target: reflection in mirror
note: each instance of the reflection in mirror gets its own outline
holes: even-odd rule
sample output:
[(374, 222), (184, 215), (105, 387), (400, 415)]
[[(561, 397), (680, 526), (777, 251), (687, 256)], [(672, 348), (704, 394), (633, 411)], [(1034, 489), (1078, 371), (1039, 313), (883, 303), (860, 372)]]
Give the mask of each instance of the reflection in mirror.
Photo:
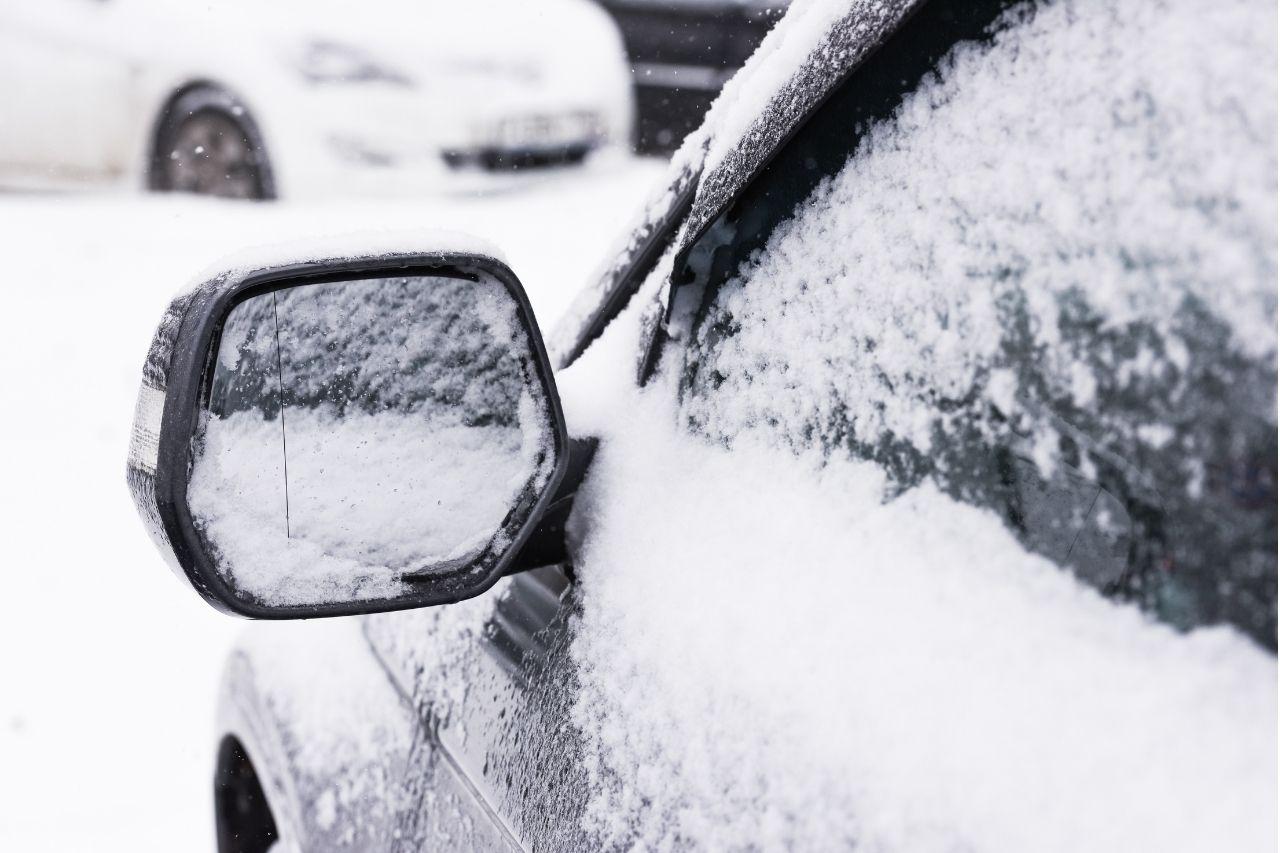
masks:
[(234, 306), (225, 320), (211, 370), (204, 432), (196, 447), (187, 498), (196, 526), (214, 553), (218, 571), (238, 595), (269, 605), (332, 603), (397, 596), (415, 581), (404, 576), (435, 577), (461, 569), (503, 546), (511, 510), (536, 500), (555, 468), (553, 423), (517, 303), (501, 282), (487, 278), (432, 275), (323, 282), (260, 292)]

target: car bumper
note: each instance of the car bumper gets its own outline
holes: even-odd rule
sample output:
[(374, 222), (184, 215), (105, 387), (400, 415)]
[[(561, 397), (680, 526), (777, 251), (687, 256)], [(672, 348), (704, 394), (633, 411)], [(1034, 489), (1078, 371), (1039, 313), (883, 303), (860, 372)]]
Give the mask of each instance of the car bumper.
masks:
[(491, 91), (483, 97), (434, 97), (420, 90), (361, 87), (336, 88), (330, 91), (306, 90), (286, 110), (272, 109), (263, 129), (281, 196), (311, 195), (363, 187), (378, 193), (389, 187), (416, 190), (467, 167), (501, 170), (573, 164), (600, 148), (626, 141), (630, 133), (631, 105), (625, 97), (570, 101), (549, 96), (494, 97)]

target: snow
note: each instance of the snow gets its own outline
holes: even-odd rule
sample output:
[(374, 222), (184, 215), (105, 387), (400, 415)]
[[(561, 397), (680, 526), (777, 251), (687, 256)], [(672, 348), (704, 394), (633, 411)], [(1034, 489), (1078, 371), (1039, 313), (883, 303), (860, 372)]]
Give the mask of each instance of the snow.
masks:
[[(1060, 467), (1060, 445), (1084, 431), (1101, 451), (1144, 468), (1166, 504), (1215, 520), (1213, 536), (1250, 521), (1222, 496), (1199, 501), (1198, 471), (1255, 456), (1275, 422), (1276, 264), (1274, 75), (1252, 57), (1275, 54), (1271, 10), (1246, 0), (1204, 8), (1142, 3), (1111, 11), (1086, 4), (1054, 3), (1004, 29), (989, 48), (971, 44), (954, 51), (943, 72), (907, 99), (895, 118), (862, 136), (855, 158), (771, 236), (768, 246), (720, 290), (688, 358), (685, 416), (716, 438), (758, 429), (798, 445), (819, 444), (874, 456), (896, 470), (892, 489), (914, 485), (926, 469), (958, 491), (977, 488), (973, 459), (1007, 445), (1032, 458), (1046, 480)], [(1246, 549), (1266, 558), (1265, 539), (1190, 558), (1192, 533), (1170, 530), (1170, 553), (1190, 569), (1152, 592), (1157, 609), (1202, 612), (1245, 610), (1231, 584), (1250, 585)], [(1219, 584), (1197, 578), (1204, 560), (1223, 560)], [(1229, 390), (1218, 390), (1223, 372), (1233, 375)], [(1177, 437), (1177, 452), (1155, 457)], [(1137, 408), (1154, 423), (1134, 423)]]
[[(1207, 468), (1213, 437), (1186, 431), (1209, 417), (1194, 374), (1214, 345), (1254, 372), (1238, 372), (1223, 435), (1275, 434), (1275, 10), (1265, 2), (1227, 3), (1052, 3), (1012, 24), (990, 47), (967, 46), (890, 121), (870, 132), (851, 165), (823, 186), (714, 299), (686, 352), (675, 351), (645, 391), (633, 387), (642, 318), (662, 289), (663, 263), (600, 343), (558, 376), (571, 432), (600, 435), (601, 446), (572, 518), (581, 609), (572, 648), (582, 688), (573, 709), (592, 786), (586, 825), (603, 849), (1156, 850), (1274, 850), (1277, 827), (1276, 659), (1242, 631), (1223, 625), (1179, 632), (1131, 605), (1109, 600), (1050, 560), (1029, 552), (995, 513), (958, 501), (928, 477), (903, 478), (851, 450), (899, 440), (927, 460), (972, 412), (994, 407), (1029, 429), (1028, 461), (1048, 476), (1062, 467), (1050, 402), (1102, 419), (1098, 400), (1126, 393), (1157, 398), (1177, 376), (1169, 409), (1130, 435), (1103, 419), (1134, 462), (1178, 440), (1182, 458)], [(1079, 352), (1059, 312), (1065, 300), (1118, 338), (1145, 342), (1132, 352)], [(1038, 353), (1034, 385), (1007, 354), (1009, 296), (1023, 297)], [(938, 421), (937, 392), (962, 406), (953, 422)], [(1158, 472), (1185, 488), (1195, 508), (1194, 477)], [(1095, 516), (1104, 535), (1118, 524), (1111, 506)]]
[(872, 850), (1267, 850), (1275, 839), (1275, 660), (1239, 635), (1219, 628), (1181, 636), (1091, 592), (1050, 562), (1027, 554), (994, 515), (963, 506), (927, 486), (882, 503), (883, 473), (863, 462), (816, 467), (769, 448), (716, 449), (674, 431), (662, 396), (669, 386), (632, 403), (628, 425), (613, 424), (587, 493), (592, 529), (581, 549), (582, 615), (574, 648), (583, 684), (573, 718), (586, 737), (593, 801), (586, 821), (603, 842), (662, 849), (679, 841), (701, 848), (826, 849), (853, 844)]
[(682, 193), (697, 190), (693, 183), (697, 176), (684, 165), (668, 166), (665, 178), (655, 184), (645, 202), (627, 221), (625, 226), (612, 242), (613, 247), (605, 256), (597, 271), (560, 317), (558, 323), (546, 332), (546, 347), (553, 365), (558, 368), (565, 366), (579, 349), (589, 343), (587, 332), (598, 312), (615, 293), (621, 296), (627, 283), (621, 277), (632, 265), (648, 239), (658, 234), (672, 216)]
[(789, 6), (787, 14), (767, 35), (742, 69), (724, 86), (699, 130), (690, 134), (673, 158), (673, 164), (704, 170), (692, 211), (681, 230), (681, 240), (693, 238), (712, 222), (738, 190), (762, 169), (776, 147), (795, 126), (796, 121), (814, 109), (846, 73), (868, 55), (920, 4), (919, 0), (801, 0)]
[[(770, 324), (713, 340), (702, 327), (642, 391), (633, 383), (642, 322), (670, 271), (670, 254), (601, 341), (558, 377), (571, 433), (602, 439), (570, 524), (579, 600), (571, 648), (580, 688), (572, 712), (591, 786), (585, 825), (602, 847), (1022, 851), (1273, 850), (1276, 832), (1276, 659), (1237, 629), (1220, 626), (1180, 632), (1100, 593), (1020, 543), (995, 513), (958, 502), (929, 478), (895, 484), (882, 466), (847, 453), (826, 407), (846, 395), (873, 436), (898, 436), (924, 456), (937, 440), (923, 381), (1034, 421), (1024, 374), (1001, 360), (1000, 287), (1024, 289), (1039, 342), (1060, 343), (1056, 301), (1067, 293), (1120, 330), (1146, 323), (1158, 334), (1105, 371), (1068, 346), (1042, 366), (1054, 399), (1085, 409), (1116, 387), (1186, 371), (1201, 349), (1179, 314), (1194, 301), (1240, 357), (1274, 367), (1274, 10), (1258, 2), (1101, 6), (1054, 3), (984, 50), (967, 48), (831, 182), (710, 307)], [(582, 183), (516, 199), (383, 208), (258, 209), (188, 202), (0, 202), (2, 225), (33, 252), (13, 273), (13, 318), (0, 337), (12, 398), (62, 419), (13, 419), (11, 445), (31, 450), (12, 462), (23, 491), (13, 563), (43, 565), (54, 541), (74, 560), (73, 572), (13, 572), (14, 601), (37, 602), (54, 590), (68, 597), (57, 623), (28, 606), (0, 630), (6, 649), (38, 648), (48, 656), (5, 659), (6, 713), (26, 726), (0, 734), (6, 803), (76, 780), (94, 795), (45, 799), (17, 816), (16, 846), (36, 847), (47, 824), (64, 830), (50, 846), (93, 846), (109, 825), (129, 847), (172, 845), (206, 822), (210, 669), (225, 646), (225, 622), (163, 576), (122, 495), (118, 460), (149, 322), (194, 253), (273, 230), (309, 233), (340, 220), (472, 219), (500, 238), (546, 319), (561, 310), (592, 263), (582, 247), (608, 245), (641, 169), (593, 189)], [(425, 672), (435, 693), (467, 694), (449, 654), (474, 637), (495, 596), (405, 618), (432, 628), (442, 653)], [(174, 803), (138, 828), (136, 795), (119, 768), (157, 786)], [(309, 705), (298, 712), (322, 763), (342, 722)], [(717, 359), (725, 380), (712, 394), (688, 383), (682, 357)], [(1030, 462), (1049, 474), (1059, 465), (1046, 421), (1031, 432)], [(1162, 416), (1134, 432), (1139, 447), (1169, 447), (1182, 438)], [(116, 584), (101, 555), (130, 555), (139, 565), (127, 584)], [(51, 508), (92, 528), (69, 537), (46, 518)], [(884, 338), (884, 347), (850, 354), (851, 330)], [(343, 789), (315, 804), (320, 822), (340, 813)], [(113, 382), (83, 383), (84, 364), (115, 370)], [(1132, 99), (1098, 100), (1110, 91), (1151, 94), (1154, 113)], [(65, 316), (68, 303), (81, 309), (71, 330), (38, 320)], [(281, 654), (281, 680), (313, 672)], [(1057, 206), (1026, 207), (1038, 180)], [(830, 245), (858, 256), (847, 268), (830, 266)], [(938, 210), (952, 199), (968, 200), (979, 214)], [(69, 675), (51, 694), (40, 692), (50, 672)], [(1096, 143), (1114, 137), (1122, 146), (1116, 160)], [(58, 252), (69, 234), (82, 242), (75, 253)], [(1014, 245), (1017, 265), (997, 252)]]
[(562, 374), (561, 389), (572, 429), (602, 433), (603, 442), (574, 518), (582, 607), (573, 647), (582, 687), (572, 718), (583, 736), (592, 797), (585, 824), (603, 844), (658, 849), (685, 844), (703, 848), (826, 849), (854, 844), (870, 850), (1267, 850), (1276, 833), (1276, 671), (1274, 658), (1235, 631), (1219, 628), (1180, 634), (1094, 592), (1051, 563), (1026, 552), (995, 515), (957, 503), (927, 484), (885, 503), (885, 473), (868, 462), (800, 457), (761, 440), (741, 440), (729, 451), (685, 433), (671, 418), (675, 377), (668, 372), (639, 393), (626, 381), (637, 338), (627, 315), (586, 356)]
[(665, 179), (657, 183), (644, 205), (620, 232), (591, 286), (584, 288), (548, 338), (548, 350), (555, 364), (562, 367), (578, 352), (587, 323), (621, 283), (617, 277), (632, 264), (646, 240), (675, 209), (677, 201), (695, 181), (692, 215), (684, 221), (674, 242), (681, 246), (715, 215), (723, 203), (755, 172), (796, 117), (804, 114), (832, 84), (832, 69), (844, 68), (866, 52), (911, 6), (910, 0), (800, 0), (789, 5), (787, 14), (771, 29), (745, 65), (724, 86), (701, 125), (688, 135), (667, 166)]
[(728, 81), (709, 112), (701, 134), (695, 134), (682, 148), (704, 143), (707, 150), (703, 166), (708, 172), (718, 169), (731, 154), (750, 142), (747, 135), (768, 133), (761, 125), (767, 108), (794, 80), (797, 68), (807, 62), (822, 63), (818, 56), (838, 23), (853, 23), (843, 27), (845, 33), (869, 34), (876, 31), (888, 17), (897, 18), (910, 3), (875, 0), (799, 0), (789, 5), (785, 17), (765, 37), (741, 72)]
[(272, 605), (328, 603), (403, 594), (402, 573), (470, 556), (482, 549), (499, 530), (511, 503), (531, 477), (531, 459), (522, 454), (519, 429), (432, 424), (422, 417), (383, 413), (337, 418), (321, 411), (313, 417), (288, 415), (288, 530), (285, 526), (284, 478), (280, 466), (280, 425), (248, 413), (237, 413), (210, 430), (207, 451), (193, 471), (189, 499), (196, 518), (219, 549), (218, 571), (240, 592)]
[(677, 201), (696, 179), (691, 212), (681, 224), (673, 244), (681, 248), (700, 233), (767, 160), (779, 140), (826, 95), (840, 75), (859, 61), (917, 4), (911, 0), (801, 0), (789, 5), (787, 14), (768, 34), (741, 70), (725, 84), (701, 126), (690, 134), (669, 162), (665, 179), (659, 183), (640, 212), (622, 231), (616, 249), (607, 256), (594, 285), (583, 290), (549, 337), (548, 350), (557, 365), (563, 366), (578, 352), (588, 320), (622, 283), (617, 276), (629, 267), (656, 226), (675, 211)]
[[(1187, 301), (1202, 304), (1233, 330), (1233, 343), (1256, 359), (1275, 351), (1275, 154), (1275, 123), (1274, 74), (1251, 57), (1275, 51), (1255, 2), (1233, 2), (1174, 13), (1157, 3), (1130, 4), (1115, 12), (1068, 3), (1055, 3), (986, 50), (971, 45), (955, 53), (946, 78), (928, 83), (905, 103), (899, 116), (864, 138), (857, 159), (809, 200), (805, 215), (778, 229), (760, 259), (725, 288), (721, 311), (744, 328), (710, 366), (768, 392), (722, 395), (745, 402), (744, 411), (717, 410), (718, 429), (728, 433), (765, 420), (794, 435), (813, 411), (807, 401), (831, 397), (831, 388), (852, 381), (861, 394), (842, 396), (865, 441), (874, 444), (883, 432), (910, 435), (927, 452), (931, 433), (917, 430), (922, 400), (908, 389), (942, 388), (956, 400), (992, 370), (1010, 342), (1011, 296), (1025, 298), (1052, 384), (1087, 409), (1105, 378), (1094, 370), (1124, 370), (1130, 383), (1155, 365), (1089, 365), (1067, 347), (1059, 308), (1068, 295), (1082, 297), (1089, 309), (1116, 328), (1147, 321), (1185, 354), (1190, 329), (1176, 326)], [(987, 398), (1012, 416), (1006, 372)], [(748, 375), (727, 365), (754, 360), (771, 364)], [(1208, 51), (1186, 37), (1189, 30), (1225, 48)], [(873, 352), (846, 346), (849, 339), (875, 341)], [(811, 291), (830, 294), (813, 313)], [(1053, 145), (1049, 140), (1069, 129), (1070, 138)]]
[[(143, 357), (162, 309), (196, 272), (244, 246), (360, 231), (450, 228), (483, 235), (502, 246), (545, 326), (563, 310), (662, 170), (652, 162), (626, 161), (559, 173), (472, 197), (258, 206), (180, 198), (0, 195), (0, 231), (5, 237), (5, 308), (0, 314), (0, 373), (10, 403), (0, 434), (12, 452), (6, 467), (5, 565), (10, 611), (0, 623), (0, 788), (0, 848), (20, 850), (212, 850), (210, 780), (216, 737), (213, 726), (218, 678), (226, 652), (245, 623), (216, 612), (174, 579), (145, 535), (123, 484), (122, 470)], [(266, 642), (284, 644), (299, 624), (265, 625)]]

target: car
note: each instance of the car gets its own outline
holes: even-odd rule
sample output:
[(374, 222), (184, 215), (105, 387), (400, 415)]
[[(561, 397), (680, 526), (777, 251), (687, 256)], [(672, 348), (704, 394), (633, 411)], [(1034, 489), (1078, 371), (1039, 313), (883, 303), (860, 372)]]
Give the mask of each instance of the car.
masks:
[(220, 850), (517, 849), (1270, 850), (1276, 834), (1276, 199), (1273, 11), (1267, 4), (850, 2), (795, 5), (718, 100), (606, 267), (544, 341), (521, 284), (496, 247), (464, 234), (358, 237), (251, 251), (211, 270), (169, 305), (145, 360), (127, 480), (145, 525), (178, 577), (218, 609), (256, 619), (310, 621), (249, 631), (223, 676), (214, 789)]
[(599, 0), (620, 27), (630, 62), (636, 100), (635, 149), (644, 154), (672, 154), (691, 131), (695, 130), (727, 80), (741, 67), (769, 30), (787, 10), (787, 2), (763, 0)]
[[(0, 184), (20, 188), (122, 185), (254, 199), (338, 192), (405, 192), (438, 186), (458, 169), (494, 170), (580, 162), (595, 150), (629, 144), (632, 104), (624, 52), (616, 28), (600, 10), (584, 0), (555, 0), (533, 7), (508, 0), (426, 6), (402, 0), (377, 0), (365, 15), (353, 16), (344, 3), (229, 0), (192, 9), (154, 0), (58, 0), (54, 3), (6, 4), (0, 10), (0, 118), (7, 130), (0, 139)], [(573, 51), (560, 48), (564, 39), (573, 39)]]

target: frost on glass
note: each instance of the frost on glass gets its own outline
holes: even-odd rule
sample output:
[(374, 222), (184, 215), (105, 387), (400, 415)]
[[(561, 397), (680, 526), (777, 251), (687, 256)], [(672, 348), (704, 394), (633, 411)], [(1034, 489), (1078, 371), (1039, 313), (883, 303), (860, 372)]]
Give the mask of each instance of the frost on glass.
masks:
[(1025, 542), (1107, 592), (1137, 600), (1176, 625), (1232, 622), (1270, 646), (1276, 641), (1275, 79), (1256, 58), (1274, 55), (1271, 15), (1262, 4), (1127, 4), (1116, 8), (1064, 2), (1023, 6), (985, 43), (961, 44), (887, 120), (850, 135), (848, 163), (814, 192), (703, 309), (685, 367), (685, 415), (696, 428), (727, 442), (747, 431), (791, 445), (876, 461), (889, 475), (890, 497), (930, 480), (960, 499), (995, 510)]
[(232, 309), (223, 327), (212, 369), (206, 424), (197, 446), (189, 491), (192, 515), (214, 554), (217, 569), (239, 594), (270, 604), (324, 603), (397, 595), (407, 574), (442, 574), (466, 567), (504, 536), (508, 513), (527, 493), (541, 491), (555, 462), (546, 401), (515, 301), (497, 280), (418, 276), (309, 284), (252, 296)]

